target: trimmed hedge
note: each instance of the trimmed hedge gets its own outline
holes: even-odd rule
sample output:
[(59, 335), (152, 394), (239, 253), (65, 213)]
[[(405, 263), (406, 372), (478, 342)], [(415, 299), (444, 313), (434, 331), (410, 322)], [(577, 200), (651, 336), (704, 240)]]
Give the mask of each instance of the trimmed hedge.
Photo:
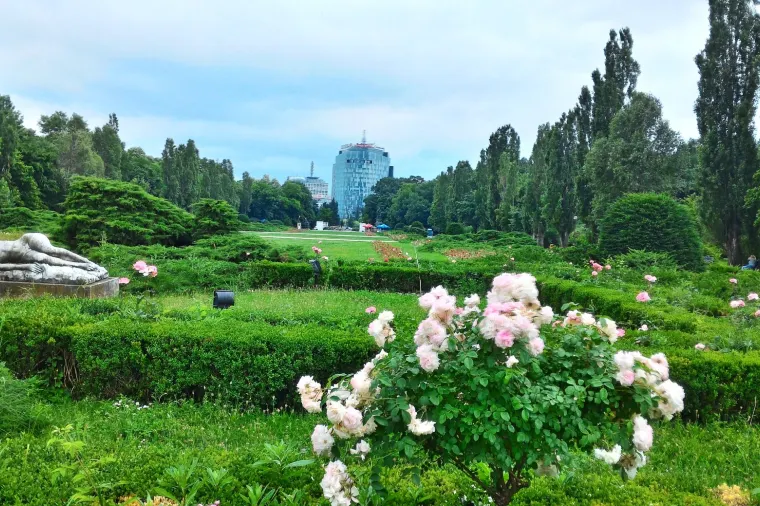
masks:
[[(0, 331), (0, 360), (22, 377), (36, 375), (48, 384), (70, 388), (75, 396), (113, 397), (123, 394), (134, 398), (163, 400), (187, 398), (227, 402), (256, 407), (291, 405), (295, 398), (294, 387), (300, 375), (314, 375), (322, 382), (336, 372), (352, 373), (358, 370), (377, 350), (367, 333), (362, 312), (344, 319), (333, 313), (320, 318), (293, 318), (275, 311), (248, 312), (241, 307), (220, 313), (199, 314), (196, 310), (174, 310), (164, 313), (158, 321), (121, 317), (118, 300), (94, 300), (41, 299), (3, 302), (0, 311), (3, 315)], [(674, 330), (658, 333), (669, 339), (645, 347), (647, 355), (664, 350), (671, 364), (671, 375), (686, 391), (685, 419), (699, 421), (726, 420), (750, 416), (760, 395), (760, 352), (737, 353), (699, 352), (686, 348), (691, 346), (690, 333)], [(407, 309), (397, 320), (400, 339), (410, 339), (419, 320)], [(622, 348), (631, 349), (633, 340), (626, 338), (617, 343)]]
[(76, 315), (74, 310), (58, 312), (53, 307), (53, 318), (40, 311), (34, 321), (9, 317), (0, 331), (0, 355), (10, 368), (23, 377), (38, 375), (50, 384), (70, 388), (74, 396), (112, 397), (124, 395), (145, 400), (192, 399), (231, 402), (243, 406), (267, 407), (293, 405), (296, 380), (303, 375), (312, 375), (322, 382), (336, 372), (356, 372), (377, 350), (364, 328), (337, 330), (317, 325), (273, 326), (263, 322), (248, 322), (227, 318), (211, 318), (192, 321), (164, 320), (155, 322), (112, 316), (106, 319)]

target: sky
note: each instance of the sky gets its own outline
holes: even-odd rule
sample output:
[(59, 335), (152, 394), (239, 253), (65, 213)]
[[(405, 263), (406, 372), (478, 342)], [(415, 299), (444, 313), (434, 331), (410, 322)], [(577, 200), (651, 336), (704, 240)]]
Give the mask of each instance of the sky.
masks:
[(238, 177), (246, 170), (255, 178), (268, 174), (279, 179), (306, 175), (313, 160), (316, 174), (329, 181), (335, 156), (343, 143), (359, 142), (365, 129), (369, 140), (388, 150), (397, 176), (420, 175), (429, 179), (463, 159), (474, 164), (492, 132), (508, 122), (520, 133), (523, 156), (529, 156), (538, 125), (556, 120), (575, 104), (582, 85), (591, 85), (590, 72), (604, 65), (603, 49), (610, 29), (630, 26), (634, 40), (634, 56), (642, 67), (637, 90), (653, 94), (662, 101), (665, 117), (685, 139), (698, 136), (693, 106), (699, 77), (693, 57), (703, 48), (709, 30), (707, 0), (576, 1), (461, 0), (276, 0), (133, 0), (122, 2), (96, 0), (27, 0), (5, 2), (0, 37), (0, 94), (9, 94), (30, 128), (36, 128), (40, 115), (60, 110), (82, 114), (92, 127), (104, 124), (112, 111), (119, 117), (120, 134), (127, 147), (137, 146), (158, 157), (168, 136), (178, 143), (194, 138), (203, 157), (232, 159)]

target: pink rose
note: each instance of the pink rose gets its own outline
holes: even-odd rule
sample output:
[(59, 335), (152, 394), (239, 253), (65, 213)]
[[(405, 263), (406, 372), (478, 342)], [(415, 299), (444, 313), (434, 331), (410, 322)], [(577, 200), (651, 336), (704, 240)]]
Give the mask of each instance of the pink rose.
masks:
[(375, 306), (370, 306), (365, 309), (365, 313), (369, 314), (373, 314), (377, 311)]
[(616, 332), (617, 332), (617, 335), (619, 338), (624, 337), (626, 332), (625, 329), (621, 328), (618, 328)]
[(594, 270), (594, 271), (591, 272), (592, 277), (596, 277), (598, 276), (598, 272)]
[(130, 279), (125, 277), (119, 278), (118, 283), (118, 284), (123, 285), (125, 285), (130, 283)]
[(147, 265), (145, 261), (140, 260), (136, 262), (133, 266), (133, 268), (137, 271), (141, 273), (146, 270), (148, 266)]
[(738, 284), (738, 280), (735, 278), (731, 278), (730, 277), (729, 282), (733, 284)]
[(343, 425), (348, 431), (352, 432), (358, 430), (362, 425), (362, 415), (360, 411), (352, 407), (348, 407), (345, 411), (341, 420)]
[(758, 300), (759, 297), (757, 293), (756, 293), (753, 292), (748, 294), (747, 299), (751, 301)]
[(507, 348), (511, 347), (514, 343), (514, 335), (508, 330), (502, 330), (497, 333), (495, 339), (495, 343), (497, 347), (503, 348)]
[(536, 356), (542, 353), (544, 349), (544, 341), (539, 337), (533, 337), (528, 343), (528, 350), (532, 356)]
[(651, 300), (650, 296), (649, 295), (646, 291), (642, 291), (636, 296), (636, 300), (639, 302), (647, 302)]
[(760, 310), (757, 310), (754, 314), (755, 317), (760, 317)]
[(695, 345), (695, 349), (699, 351), (701, 351), (705, 350), (706, 346), (704, 344), (700, 343), (699, 343)]
[(611, 268), (611, 265), (607, 264), (606, 266), (605, 264), (605, 269), (607, 270), (611, 270), (612, 266)]
[(732, 300), (730, 303), (730, 307), (735, 309), (738, 308), (745, 307), (745, 303), (743, 300), (739, 299), (737, 300)]
[(648, 331), (648, 326), (645, 324), (644, 324), (638, 329), (641, 331)]
[(143, 275), (152, 277), (152, 278), (157, 276), (158, 272), (157, 267), (153, 265), (149, 265), (146, 270), (143, 274)]
[(657, 278), (655, 276), (651, 275), (646, 275), (645, 274), (644, 279), (650, 283), (652, 283), (656, 282)]
[(618, 372), (616, 378), (621, 385), (626, 386), (630, 386), (634, 383), (635, 379), (635, 374), (633, 370), (628, 369)]

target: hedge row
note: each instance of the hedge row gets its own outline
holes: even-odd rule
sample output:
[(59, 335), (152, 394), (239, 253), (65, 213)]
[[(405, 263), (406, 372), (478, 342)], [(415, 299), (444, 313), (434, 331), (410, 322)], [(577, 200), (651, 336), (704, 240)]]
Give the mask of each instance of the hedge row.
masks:
[[(70, 388), (75, 396), (113, 397), (124, 394), (133, 398), (163, 400), (189, 398), (231, 402), (245, 406), (270, 407), (294, 402), (294, 387), (300, 375), (312, 375), (324, 382), (332, 373), (357, 371), (376, 350), (360, 318), (352, 326), (347, 319), (342, 328), (328, 324), (330, 319), (313, 323), (278, 321), (272, 314), (259, 319), (247, 318), (244, 311), (231, 311), (212, 317), (182, 319), (182, 314), (169, 313), (159, 321), (124, 318), (114, 311), (114, 304), (104, 301), (80, 303), (43, 300), (30, 302), (27, 309), (5, 313), (0, 324), (0, 359), (22, 377), (36, 375), (50, 384)], [(685, 419), (704, 421), (722, 419), (749, 418), (760, 395), (760, 352), (734, 353), (700, 352), (685, 349), (653, 348), (649, 353), (665, 351), (671, 362), (671, 375), (687, 392)], [(410, 338), (414, 326), (409, 317), (400, 322), (400, 338)]]
[(165, 400), (185, 398), (231, 402), (244, 406), (268, 407), (284, 405), (293, 402), (296, 382), (301, 375), (312, 375), (323, 382), (335, 372), (356, 372), (377, 350), (364, 329), (336, 330), (316, 325), (274, 326), (261, 322), (249, 322), (220, 318), (190, 321), (169, 320), (151, 321), (129, 319), (114, 315), (99, 321), (95, 318), (77, 317), (73, 312), (52, 315), (41, 314), (34, 321), (7, 316), (0, 330), (0, 360), (21, 377), (36, 375), (50, 384), (69, 388), (75, 397), (92, 396), (110, 398), (121, 394), (144, 400)]

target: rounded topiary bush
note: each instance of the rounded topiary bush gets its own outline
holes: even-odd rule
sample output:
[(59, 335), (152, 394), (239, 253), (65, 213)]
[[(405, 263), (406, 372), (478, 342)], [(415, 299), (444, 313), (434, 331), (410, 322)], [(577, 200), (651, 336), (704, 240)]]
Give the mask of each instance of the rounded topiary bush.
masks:
[(220, 200), (208, 199), (202, 199), (191, 206), (195, 215), (194, 233), (196, 237), (205, 237), (217, 234), (225, 234), (233, 232), (240, 228), (238, 217), (236, 212), (228, 202)]
[(461, 223), (451, 222), (453, 223), (449, 223), (446, 229), (446, 234), (449, 235), (461, 235), (465, 233), (464, 227)]
[(629, 194), (615, 202), (604, 217), (601, 223), (599, 241), (600, 251), (605, 255), (614, 255), (625, 254), (633, 250), (669, 253), (679, 266), (693, 270), (700, 270), (704, 268), (702, 255), (703, 247), (698, 231), (696, 219), (687, 207), (680, 204), (666, 194)]

